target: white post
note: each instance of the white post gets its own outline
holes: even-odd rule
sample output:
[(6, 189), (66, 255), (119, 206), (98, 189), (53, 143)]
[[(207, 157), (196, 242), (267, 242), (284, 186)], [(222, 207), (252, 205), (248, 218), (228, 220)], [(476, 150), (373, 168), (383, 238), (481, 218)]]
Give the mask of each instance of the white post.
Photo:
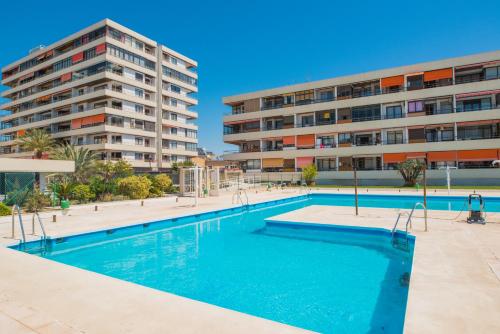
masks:
[(198, 197), (199, 179), (199, 168), (200, 167), (196, 166), (194, 168), (194, 194), (195, 204), (193, 205), (197, 206), (198, 204)]

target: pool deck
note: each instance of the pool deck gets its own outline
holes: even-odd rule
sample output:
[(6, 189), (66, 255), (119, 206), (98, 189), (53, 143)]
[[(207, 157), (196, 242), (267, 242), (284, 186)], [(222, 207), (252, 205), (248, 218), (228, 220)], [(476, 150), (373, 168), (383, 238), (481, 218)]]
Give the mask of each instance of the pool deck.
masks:
[[(1, 217), (0, 222), (0, 328), (2, 333), (195, 333), (205, 332), (228, 333), (302, 333), (307, 331), (260, 318), (177, 296), (1, 247), (16, 242), (10, 239), (10, 217)], [(423, 219), (415, 218), (412, 232), (417, 238), (404, 333), (500, 333), (500, 213), (489, 214), (487, 225), (469, 225), (464, 222), (466, 212), (456, 219), (457, 212), (429, 211), (429, 232), (423, 232)], [(48, 234), (52, 237), (74, 234), (234, 206), (231, 202), (231, 193), (224, 193), (217, 197), (200, 199), (196, 208), (191, 198), (167, 198), (146, 200), (143, 207), (139, 201), (98, 204), (98, 212), (94, 211), (94, 205), (74, 206), (66, 216), (57, 211), (41, 213)], [(360, 208), (360, 215), (356, 217), (350, 207), (311, 206), (275, 217), (280, 220), (316, 223), (392, 228), (398, 209)], [(270, 191), (249, 191), (249, 202), (253, 203), (299, 195), (298, 189), (287, 189)], [(367, 194), (400, 194), (392, 190), (369, 189)], [(330, 189), (317, 191), (328, 193), (352, 193), (351, 189)], [(480, 191), (482, 195), (500, 196), (500, 191)], [(438, 190), (428, 195), (447, 195), (446, 190)], [(451, 195), (465, 195), (470, 192), (453, 190)], [(54, 213), (57, 217), (57, 223), (50, 222)], [(415, 195), (414, 190), (400, 192)], [(24, 221), (31, 222), (31, 216), (25, 216)], [(27, 224), (27, 233), (31, 232), (31, 224)], [(366, 189), (361, 188), (360, 193), (366, 193)]]

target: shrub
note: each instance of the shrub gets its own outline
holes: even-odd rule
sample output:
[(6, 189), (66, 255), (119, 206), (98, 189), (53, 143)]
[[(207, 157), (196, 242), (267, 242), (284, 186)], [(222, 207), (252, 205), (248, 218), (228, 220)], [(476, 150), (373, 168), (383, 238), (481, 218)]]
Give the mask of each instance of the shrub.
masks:
[(313, 164), (303, 168), (302, 172), (302, 176), (304, 179), (307, 185), (311, 185), (314, 181), (318, 173), (315, 165)]
[(152, 183), (146, 176), (130, 176), (122, 179), (118, 181), (118, 187), (120, 194), (127, 196), (132, 199), (140, 199), (147, 198), (149, 194), (149, 191), (151, 187)]
[(71, 194), (72, 194), (72, 198), (77, 200), (80, 203), (86, 203), (90, 201), (91, 200), (95, 199), (95, 194), (91, 189), (89, 185), (83, 184), (78, 184), (73, 187)]
[(42, 192), (37, 186), (28, 196), (24, 205), (25, 209), (29, 212), (42, 211), (45, 207), (50, 206), (51, 202), (50, 197)]
[(170, 177), (168, 175), (164, 174), (160, 174), (153, 176), (149, 177), (152, 183), (150, 190), (150, 196), (158, 197), (172, 190), (172, 181)]
[(399, 171), (405, 181), (404, 186), (415, 186), (416, 183), (420, 174), (425, 167), (424, 163), (418, 160), (414, 159), (410, 159), (398, 165)]
[(9, 207), (5, 204), (1, 202), (0, 203), (0, 216), (8, 216), (12, 214), (11, 208)]

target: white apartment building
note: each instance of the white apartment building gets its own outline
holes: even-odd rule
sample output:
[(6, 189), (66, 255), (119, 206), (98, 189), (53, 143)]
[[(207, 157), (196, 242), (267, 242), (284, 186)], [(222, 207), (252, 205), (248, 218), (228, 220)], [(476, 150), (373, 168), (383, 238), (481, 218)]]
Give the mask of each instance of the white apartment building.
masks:
[(492, 162), (500, 157), (500, 51), (485, 53), (394, 68), (253, 92), (224, 98), (223, 103), (232, 109), (224, 118), (224, 142), (236, 145), (236, 150), (225, 153), (225, 159), (240, 161), (245, 171), (282, 172), (298, 172), (306, 165), (315, 164), (320, 172), (341, 177), (340, 172), (353, 170), (372, 171), (367, 177), (376, 178), (386, 170), (394, 170), (398, 164), (408, 159), (421, 159), (426, 161), (429, 169), (440, 169), (447, 166), (469, 171), (470, 179), (482, 172), (478, 169), (489, 169), (488, 175), (492, 175)]
[(108, 19), (97, 23), (48, 46), (36, 48), (23, 58), (2, 68), (2, 85), (9, 87), (1, 95), (9, 100), (0, 107), (9, 113), (0, 118), (0, 157), (31, 157), (32, 152), (23, 152), (16, 139), (30, 129), (38, 128), (48, 131), (60, 144), (65, 142), (91, 149), (103, 160), (127, 159), (137, 170), (158, 170), (169, 168), (173, 162), (186, 161), (197, 155), (197, 113), (191, 109), (198, 104), (196, 99), (198, 76), (196, 72), (197, 62), (173, 50)]

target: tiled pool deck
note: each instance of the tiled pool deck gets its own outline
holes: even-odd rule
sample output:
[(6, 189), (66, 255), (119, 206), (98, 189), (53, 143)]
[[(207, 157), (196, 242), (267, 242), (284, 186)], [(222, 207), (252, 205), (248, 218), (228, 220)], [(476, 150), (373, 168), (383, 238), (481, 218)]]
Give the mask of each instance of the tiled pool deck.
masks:
[[(0, 247), (0, 327), (3, 333), (196, 333), (202, 332), (231, 333), (297, 333), (303, 330), (166, 293)], [(464, 222), (466, 213), (455, 219), (457, 212), (429, 211), (429, 232), (423, 232), (423, 219), (415, 218), (412, 232), (417, 238), (405, 327), (405, 333), (500, 333), (500, 280), (495, 272), (500, 276), (500, 213), (489, 214), (487, 225), (469, 225)], [(72, 208), (66, 217), (57, 212), (57, 223), (51, 223), (52, 212), (42, 214), (48, 235), (54, 237), (193, 213), (233, 206), (230, 193), (225, 193), (218, 197), (200, 199), (197, 208), (192, 207), (193, 200), (188, 198), (147, 200), (143, 207), (136, 201), (100, 205), (96, 213), (93, 205)], [(397, 209), (360, 208), (360, 215), (356, 217), (350, 207), (311, 206), (275, 217), (279, 220), (318, 223), (391, 228), (397, 215)], [(249, 191), (250, 203), (298, 195), (298, 190)], [(0, 246), (12, 243), (10, 237), (10, 217), (0, 218)], [(394, 191), (369, 188), (368, 193), (394, 193)], [(331, 189), (323, 192), (352, 193), (350, 189)], [(453, 191), (452, 195), (467, 195), (469, 191)], [(500, 196), (500, 192), (481, 191), (491, 196)], [(447, 195), (442, 190), (430, 195)], [(24, 219), (30, 223), (31, 216)], [(29, 233), (32, 227), (26, 224)]]

